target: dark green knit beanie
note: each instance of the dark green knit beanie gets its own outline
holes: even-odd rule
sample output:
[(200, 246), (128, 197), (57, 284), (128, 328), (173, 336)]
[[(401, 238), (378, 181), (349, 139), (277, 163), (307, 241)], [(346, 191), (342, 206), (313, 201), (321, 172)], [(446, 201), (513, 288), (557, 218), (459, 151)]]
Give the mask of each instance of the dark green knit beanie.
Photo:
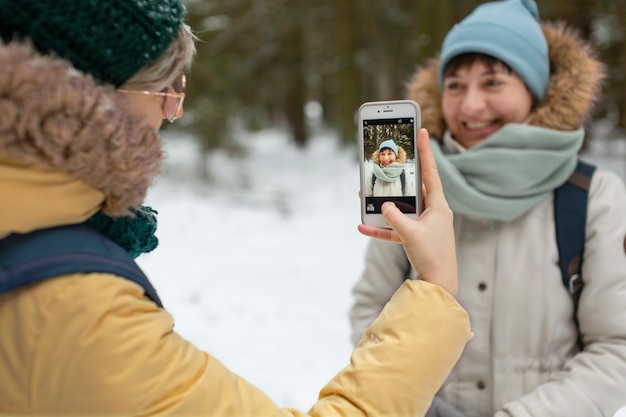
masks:
[(93, 76), (98, 81), (119, 87), (146, 65), (156, 60), (176, 37), (178, 30), (183, 23), (186, 12), (181, 0), (0, 0), (0, 34), (5, 42), (15, 39), (30, 38), (41, 53), (48, 54), (53, 53), (72, 62), (74, 67)]

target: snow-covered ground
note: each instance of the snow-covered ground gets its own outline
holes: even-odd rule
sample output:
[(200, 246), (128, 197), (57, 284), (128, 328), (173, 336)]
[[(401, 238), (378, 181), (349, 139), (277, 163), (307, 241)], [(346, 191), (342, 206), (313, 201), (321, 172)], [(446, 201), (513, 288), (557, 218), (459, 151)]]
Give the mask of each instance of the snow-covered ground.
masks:
[(358, 163), (353, 151), (340, 149), (332, 135), (317, 137), (306, 151), (296, 149), (283, 133), (274, 130), (248, 136), (245, 143), (250, 155), (244, 160), (234, 160), (220, 154), (211, 156), (211, 166), (217, 182), (211, 186), (193, 180), (196, 147), (189, 138), (167, 139), (168, 160), (163, 176), (150, 193), (147, 203), (159, 211), (159, 249), (138, 260), (153, 281), (167, 309), (174, 315), (178, 332), (262, 389), (278, 404), (306, 410), (316, 400), (319, 389), (347, 363), (351, 351), (347, 313), (350, 303), (350, 291), (361, 270), (366, 239), (355, 229), (360, 221), (358, 191)]
[[(358, 166), (356, 152), (340, 148), (332, 134), (318, 134), (305, 152), (294, 147), (282, 131), (267, 131), (246, 135), (245, 144), (250, 154), (241, 161), (219, 153), (211, 157), (210, 164), (216, 180), (215, 184), (204, 184), (194, 179), (197, 148), (190, 138), (165, 138), (169, 155), (163, 175), (149, 194), (147, 203), (159, 211), (159, 249), (137, 260), (153, 281), (166, 307), (174, 316), (178, 332), (263, 390), (278, 404), (306, 410), (316, 400), (319, 389), (347, 363), (351, 351), (347, 313), (351, 302), (350, 290), (361, 272), (367, 239), (359, 234)], [(587, 158), (626, 177), (626, 151), (622, 142), (609, 152), (598, 146), (591, 146)]]

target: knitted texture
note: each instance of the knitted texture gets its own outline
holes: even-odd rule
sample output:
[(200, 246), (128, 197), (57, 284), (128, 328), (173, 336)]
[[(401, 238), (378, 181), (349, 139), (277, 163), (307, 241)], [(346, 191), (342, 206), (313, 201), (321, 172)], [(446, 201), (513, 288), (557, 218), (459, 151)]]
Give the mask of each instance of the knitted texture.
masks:
[(0, 34), (5, 42), (17, 38), (30, 38), (38, 51), (45, 54), (55, 54), (72, 62), (74, 67), (93, 76), (96, 80), (119, 87), (143, 67), (157, 59), (174, 39), (185, 18), (186, 10), (179, 0), (0, 0)]
[(547, 42), (540, 26), (538, 9), (534, 0), (507, 0), (483, 3), (447, 33), (442, 46), (439, 68), (439, 84), (443, 86), (443, 75), (449, 61), (456, 56), (466, 53), (481, 53), (491, 56), (504, 62), (520, 76), (536, 99), (540, 101), (544, 98), (550, 74)]
[(379, 151), (384, 150), (382, 149), (388, 148), (392, 150), (396, 155), (397, 157), (398, 153), (398, 148), (394, 141), (391, 139), (390, 139), (383, 141), (379, 146)]
[(86, 221), (86, 224), (93, 228), (123, 248), (134, 258), (136, 258), (143, 253), (149, 252), (155, 249), (158, 244), (158, 240), (155, 234), (157, 227), (156, 211), (146, 205), (133, 210), (133, 216), (111, 218), (100, 211)]

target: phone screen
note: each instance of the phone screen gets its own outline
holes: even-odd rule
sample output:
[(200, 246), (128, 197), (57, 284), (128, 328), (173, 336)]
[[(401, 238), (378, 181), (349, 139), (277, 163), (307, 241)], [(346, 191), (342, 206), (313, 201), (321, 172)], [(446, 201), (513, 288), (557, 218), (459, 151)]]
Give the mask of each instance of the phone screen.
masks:
[(387, 201), (393, 201), (400, 210), (405, 213), (418, 213), (416, 174), (417, 166), (416, 161), (418, 157), (415, 146), (416, 128), (415, 117), (395, 117), (386, 118), (362, 119), (362, 127), (363, 187), (365, 202), (365, 214), (380, 214), (382, 204)]

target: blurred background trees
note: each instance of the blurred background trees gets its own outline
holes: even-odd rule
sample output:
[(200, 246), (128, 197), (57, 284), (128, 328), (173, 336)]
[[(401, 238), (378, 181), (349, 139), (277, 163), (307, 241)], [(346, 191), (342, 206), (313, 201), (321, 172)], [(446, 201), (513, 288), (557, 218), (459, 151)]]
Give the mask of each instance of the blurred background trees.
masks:
[[(471, 0), (316, 0), (186, 0), (190, 24), (199, 38), (197, 59), (190, 78), (185, 117), (180, 126), (198, 136), (204, 152), (219, 148), (234, 152), (238, 150), (231, 136), (236, 127), (252, 130), (280, 126), (288, 129), (295, 143), (304, 149), (311, 134), (307, 114), (321, 115), (324, 126), (336, 130), (345, 145), (349, 146), (356, 141), (354, 113), (363, 101), (404, 98), (405, 84), (415, 68), (437, 53), (447, 30), (483, 1)], [(542, 20), (562, 19), (579, 28), (584, 36), (598, 48), (600, 58), (609, 65), (610, 72), (604, 98), (596, 110), (597, 116), (610, 121), (609, 133), (616, 136), (622, 135), (626, 122), (626, 44), (624, 40), (626, 24), (626, 0), (537, 0)]]

